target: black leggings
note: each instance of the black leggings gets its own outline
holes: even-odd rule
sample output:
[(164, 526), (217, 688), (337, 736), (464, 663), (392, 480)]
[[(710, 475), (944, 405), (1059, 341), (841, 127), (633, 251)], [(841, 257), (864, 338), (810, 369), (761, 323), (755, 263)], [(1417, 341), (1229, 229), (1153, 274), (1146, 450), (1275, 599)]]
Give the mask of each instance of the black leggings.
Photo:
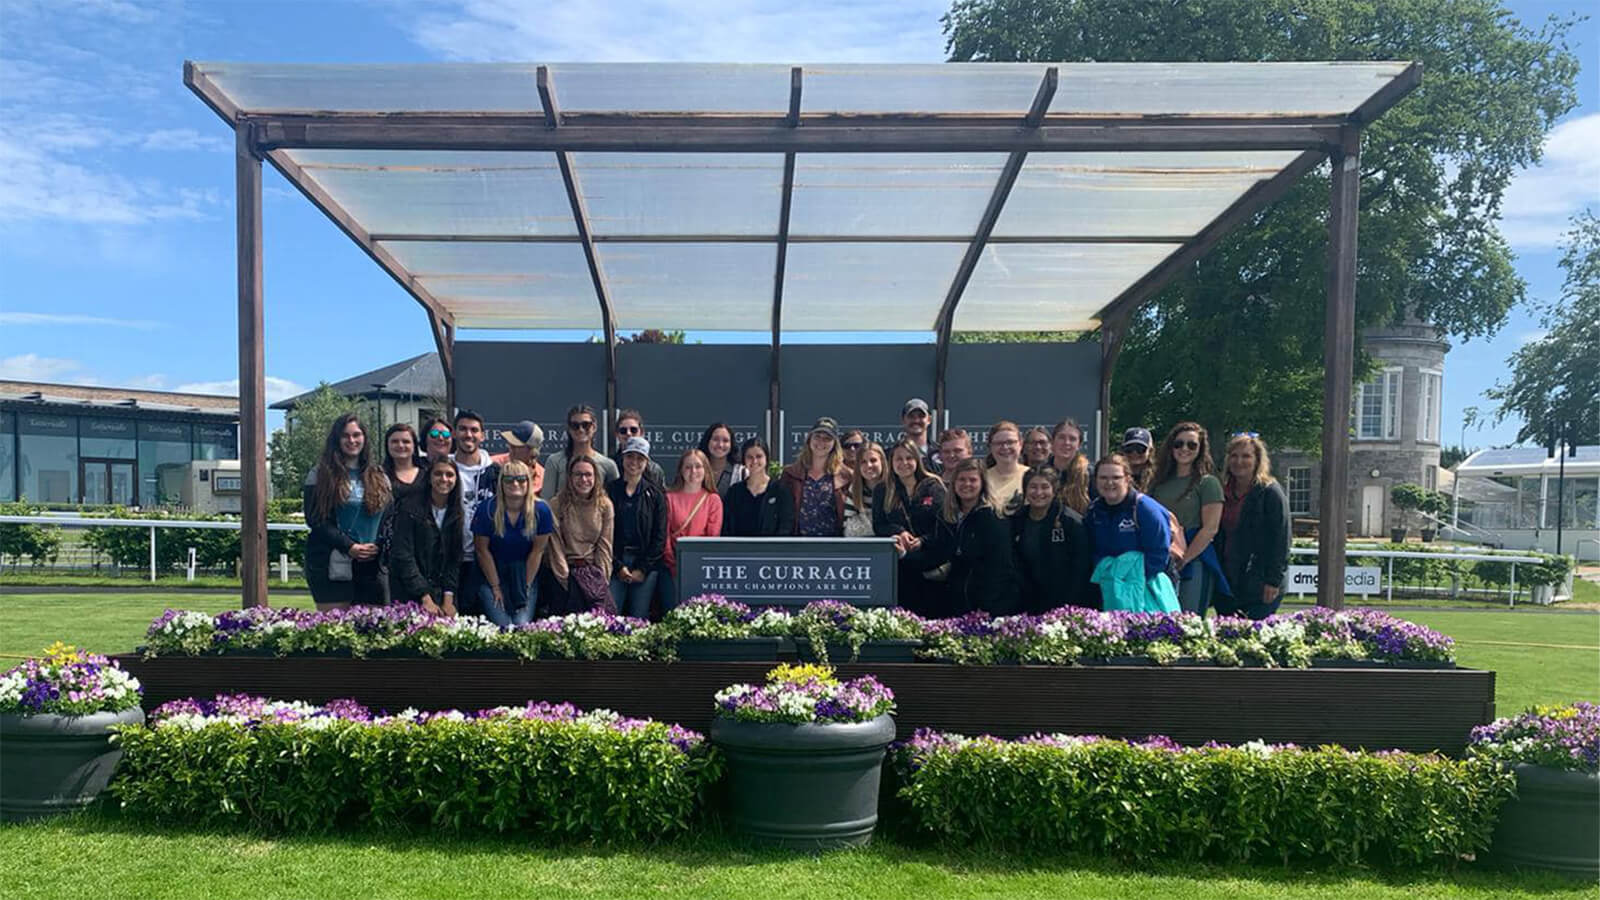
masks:
[(364, 561), (352, 560), (352, 580), (341, 582), (329, 581), (325, 567), (320, 571), (308, 568), (306, 576), (313, 600), (318, 604), (341, 604), (371, 606), (380, 606), (384, 604), (383, 592), (379, 581), (379, 564), (377, 560)]

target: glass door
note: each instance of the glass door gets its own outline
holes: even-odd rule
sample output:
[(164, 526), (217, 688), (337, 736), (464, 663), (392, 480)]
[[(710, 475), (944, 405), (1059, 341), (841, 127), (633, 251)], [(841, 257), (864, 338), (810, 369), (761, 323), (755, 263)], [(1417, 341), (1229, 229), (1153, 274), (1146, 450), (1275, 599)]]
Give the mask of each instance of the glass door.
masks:
[(80, 462), (80, 483), (82, 487), (80, 502), (86, 505), (117, 505), (130, 506), (135, 503), (136, 470), (134, 461), (129, 461), (85, 458)]
[(111, 504), (126, 506), (133, 506), (135, 502), (135, 477), (134, 464), (130, 462), (113, 462), (108, 464)]

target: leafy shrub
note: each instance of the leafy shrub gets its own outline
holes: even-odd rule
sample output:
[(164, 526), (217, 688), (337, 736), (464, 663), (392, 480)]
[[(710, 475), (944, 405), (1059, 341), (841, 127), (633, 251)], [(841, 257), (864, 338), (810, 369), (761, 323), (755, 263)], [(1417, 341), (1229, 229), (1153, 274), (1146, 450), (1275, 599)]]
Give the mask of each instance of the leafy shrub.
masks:
[(1514, 777), (1491, 762), (1392, 752), (1364, 753), (1333, 747), (1310, 749), (1254, 743), (1236, 747), (1183, 748), (1162, 737), (1136, 742), (1042, 734), (1014, 742), (919, 731), (913, 740), (894, 749), (890, 758), (907, 827), (951, 845), (985, 845), (1012, 850), (1045, 847), (1109, 854), (1135, 860), (1195, 860), (1360, 863), (1412, 865), (1452, 861), (1487, 847), (1501, 803), (1513, 792)]
[(720, 777), (720, 757), (699, 734), (653, 721), (627, 719), (605, 710), (585, 713), (568, 704), (535, 703), (521, 709), (499, 708), (469, 715), (454, 711), (378, 717), (351, 701), (334, 701), (322, 708), (249, 697), (218, 697), (214, 702), (178, 701), (156, 710), (151, 725), (122, 728), (117, 739), (125, 752), (111, 789), (127, 815), (153, 822), (235, 826), (279, 831), (320, 832), (360, 823), (378, 828), (427, 827), (467, 832), (519, 830), (545, 839), (582, 838), (652, 841), (687, 831), (702, 815), (706, 791)]
[[(34, 524), (2, 523), (0, 527), (0, 562), (8, 560), (14, 565), (19, 564), (25, 557), (35, 566), (52, 562), (57, 558), (61, 541), (61, 531), (60, 527)], [(0, 503), (0, 515), (32, 516), (40, 514), (46, 508), (22, 502)]]

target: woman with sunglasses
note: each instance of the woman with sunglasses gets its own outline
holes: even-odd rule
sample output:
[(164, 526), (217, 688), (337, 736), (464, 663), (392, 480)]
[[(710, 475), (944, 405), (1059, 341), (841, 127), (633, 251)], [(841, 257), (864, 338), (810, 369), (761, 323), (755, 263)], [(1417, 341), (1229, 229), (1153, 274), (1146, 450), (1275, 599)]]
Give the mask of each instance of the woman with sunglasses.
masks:
[(1154, 468), (1151, 453), (1153, 449), (1153, 439), (1149, 430), (1142, 427), (1134, 427), (1126, 430), (1121, 447), (1121, 455), (1125, 460), (1133, 488), (1141, 493), (1147, 491), (1152, 478)]
[(453, 433), (451, 424), (442, 418), (436, 417), (428, 422), (424, 435), (425, 458), (430, 460), (440, 458), (448, 458), (454, 450)]
[(1241, 433), (1231, 438), (1226, 447), (1226, 475), (1223, 506), (1217, 543), (1232, 596), (1217, 595), (1212, 603), (1219, 615), (1243, 615), (1260, 620), (1278, 611), (1288, 564), (1291, 533), (1286, 497), (1281, 486), (1270, 476), (1270, 463), (1265, 445), (1255, 433)]
[(554, 530), (554, 518), (549, 506), (531, 493), (531, 470), (523, 463), (512, 460), (499, 467), (499, 477), (494, 496), (477, 506), (471, 527), (475, 548), (476, 565), (482, 574), (477, 586), (477, 599), (484, 615), (503, 629), (530, 622), (535, 614), (538, 595), (537, 576), (550, 535)]
[(843, 535), (844, 509), (844, 491), (853, 473), (844, 465), (838, 439), (837, 422), (829, 416), (816, 420), (797, 461), (784, 469), (781, 479), (784, 488), (788, 490), (795, 510), (795, 535), (806, 537), (838, 537)]
[(975, 457), (959, 461), (951, 475), (951, 490), (947, 494), (933, 535), (926, 539), (902, 537), (900, 542), (906, 558), (914, 568), (925, 571), (949, 564), (947, 587), (940, 608), (932, 611), (935, 617), (959, 616), (979, 610), (998, 616), (1020, 613), (1020, 597), (1009, 523), (1000, 517), (986, 487), (983, 462)]
[[(922, 448), (909, 439), (903, 439), (890, 450), (891, 472), (873, 490), (872, 505), (875, 535), (883, 537), (927, 539), (934, 534), (939, 514), (945, 504), (946, 488), (940, 477), (928, 471)], [(901, 560), (897, 583), (897, 603), (920, 615), (927, 615), (938, 606), (938, 597), (943, 587), (942, 583), (931, 581), (914, 565)]]
[(853, 470), (857, 463), (858, 454), (866, 442), (865, 434), (857, 429), (851, 429), (844, 432), (839, 439), (843, 467)]
[(619, 478), (620, 473), (615, 462), (598, 451), (594, 446), (597, 424), (596, 414), (591, 406), (580, 404), (569, 409), (567, 416), (567, 437), (564, 449), (552, 455), (546, 462), (546, 479), (539, 495), (548, 501), (558, 495), (564, 482), (572, 460), (585, 456), (594, 460), (603, 480), (602, 488)]
[[(617, 466), (619, 474), (624, 471), (625, 447), (632, 438), (645, 439), (642, 413), (636, 409), (626, 408), (618, 412), (616, 427), (616, 450), (611, 458)], [(668, 481), (660, 464), (647, 458), (644, 476), (655, 484), (660, 490), (664, 491)]]
[(1186, 536), (1186, 553), (1179, 562), (1180, 578), (1177, 588), (1179, 603), (1183, 610), (1205, 616), (1215, 584), (1226, 584), (1213, 543), (1219, 528), (1224, 504), (1222, 484), (1215, 475), (1206, 429), (1198, 423), (1186, 421), (1174, 426), (1165, 439), (1157, 456), (1150, 495), (1173, 513)]
[(846, 537), (874, 537), (874, 502), (879, 493), (878, 489), (885, 483), (888, 466), (883, 448), (875, 442), (867, 442), (858, 451), (852, 477), (845, 495), (845, 514), (843, 532)]
[(709, 426), (702, 435), (698, 447), (708, 460), (710, 474), (719, 495), (725, 499), (729, 488), (743, 481), (746, 475), (744, 466), (733, 458), (733, 433), (727, 424), (719, 422)]

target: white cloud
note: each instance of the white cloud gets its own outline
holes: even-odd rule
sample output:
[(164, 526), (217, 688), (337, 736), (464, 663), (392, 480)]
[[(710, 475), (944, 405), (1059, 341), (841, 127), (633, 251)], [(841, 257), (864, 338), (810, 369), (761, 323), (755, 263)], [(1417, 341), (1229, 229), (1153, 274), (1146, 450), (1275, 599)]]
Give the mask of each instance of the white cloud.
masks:
[(946, 2), (869, 0), (851, 4), (829, 0), (799, 4), (769, 0), (629, 0), (625, 2), (561, 4), (542, 0), (432, 0), (423, 4), (403, 3), (397, 9), (413, 17), (403, 24), (417, 43), (447, 59), (469, 61), (545, 59), (560, 62), (689, 61), (746, 62), (912, 61), (937, 62), (944, 58), (939, 18), (947, 9)]
[[(235, 379), (180, 384), (170, 390), (186, 393), (208, 394), (237, 397), (239, 380)], [(268, 375), (264, 378), (266, 401), (269, 405), (278, 401), (306, 392), (306, 388), (290, 380)]]
[(1544, 330), (1532, 330), (1518, 335), (1518, 345), (1521, 346), (1537, 342), (1543, 340), (1549, 333)]
[(33, 326), (63, 325), (122, 328), (140, 330), (150, 330), (162, 327), (162, 323), (150, 320), (133, 320), (74, 314), (59, 314), (16, 312), (0, 312), (0, 325)]
[(42, 357), (36, 354), (29, 353), (0, 358), (0, 379), (23, 381), (65, 382), (76, 381), (81, 376), (82, 364), (77, 360), (64, 358)]
[(158, 183), (132, 179), (116, 173), (91, 168), (7, 138), (0, 138), (0, 221), (60, 221), (96, 225), (132, 225), (174, 219), (198, 220), (209, 216), (220, 199), (214, 191), (174, 190)]
[(1600, 138), (1600, 113), (1592, 113), (1560, 123), (1547, 135), (1542, 164), (1523, 170), (1515, 176), (1504, 196), (1500, 231), (1512, 246), (1525, 249), (1543, 249), (1558, 246), (1569, 228), (1569, 217), (1583, 209), (1600, 203)]
[(233, 142), (214, 134), (204, 134), (191, 128), (157, 130), (145, 135), (138, 145), (141, 149), (155, 151), (180, 151), (221, 152), (233, 150)]

